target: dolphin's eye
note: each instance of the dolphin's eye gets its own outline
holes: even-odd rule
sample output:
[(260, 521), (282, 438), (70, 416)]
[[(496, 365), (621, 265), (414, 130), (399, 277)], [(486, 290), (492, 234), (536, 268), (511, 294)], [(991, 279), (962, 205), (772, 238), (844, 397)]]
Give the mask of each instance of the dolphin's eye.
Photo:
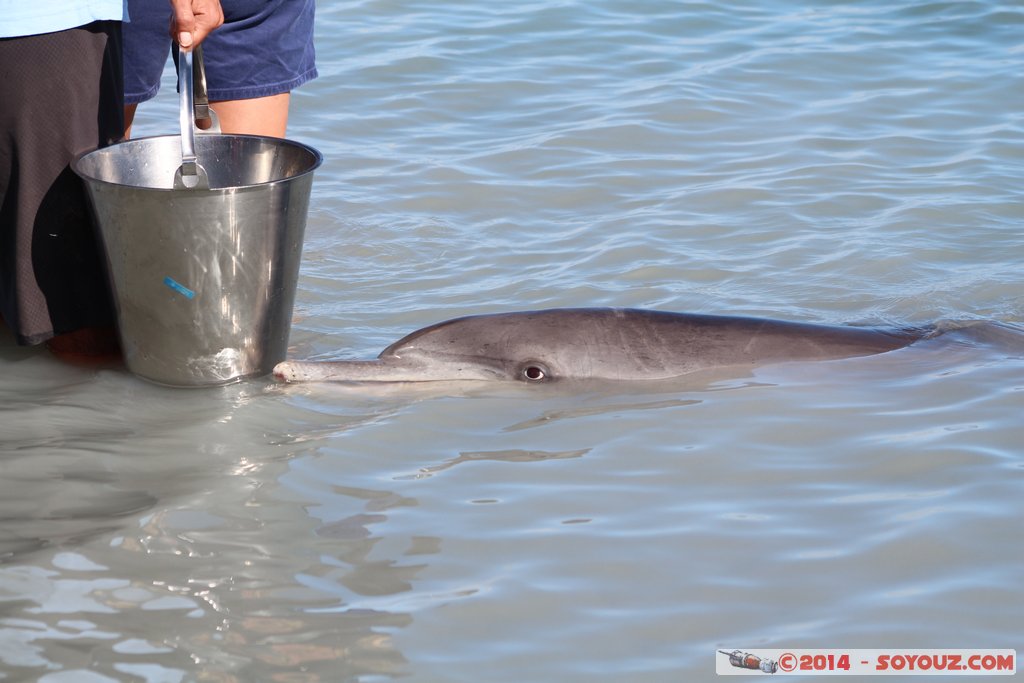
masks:
[(523, 379), (529, 382), (540, 382), (546, 380), (548, 377), (547, 369), (542, 365), (534, 363), (531, 363), (524, 366), (521, 372), (521, 375)]

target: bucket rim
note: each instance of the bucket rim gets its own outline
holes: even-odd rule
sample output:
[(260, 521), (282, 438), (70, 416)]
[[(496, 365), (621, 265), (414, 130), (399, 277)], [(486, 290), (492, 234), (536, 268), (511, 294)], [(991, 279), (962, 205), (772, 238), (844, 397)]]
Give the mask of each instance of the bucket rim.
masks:
[(236, 191), (269, 186), (295, 180), (312, 173), (322, 165), (324, 158), (320, 151), (308, 144), (287, 138), (281, 138), (257, 135), (212, 133), (199, 136), (205, 138), (232, 138), (255, 139), (279, 146), (283, 145), (302, 149), (312, 155), (312, 163), (301, 172), (291, 176), (263, 182), (204, 189), (194, 189), (184, 190), (173, 188), (142, 186), (108, 180), (88, 173), (80, 167), (84, 159), (94, 154), (103, 152), (122, 145), (160, 139), (175, 139), (180, 141), (181, 134), (161, 134), (120, 140), (108, 145), (87, 150), (75, 155), (70, 164), (72, 171), (85, 181), (113, 187), (131, 188), (159, 192), (186, 192), (200, 194), (217, 194), (227, 190)]

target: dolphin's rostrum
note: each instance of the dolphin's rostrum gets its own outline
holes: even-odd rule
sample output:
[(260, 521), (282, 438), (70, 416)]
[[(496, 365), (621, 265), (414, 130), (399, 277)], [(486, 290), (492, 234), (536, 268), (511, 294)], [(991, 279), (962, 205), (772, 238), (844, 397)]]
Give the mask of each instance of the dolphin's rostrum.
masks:
[(472, 380), (541, 383), (562, 379), (663, 380), (718, 367), (750, 367), (775, 362), (834, 359), (875, 354), (903, 347), (925, 336), (923, 331), (816, 325), (757, 318), (677, 313), (636, 309), (582, 308), (529, 311), (470, 316), (439, 323), (414, 332), (386, 348), (375, 360), (319, 362), (285, 361), (275, 366), (274, 376), (285, 381), (410, 382)]

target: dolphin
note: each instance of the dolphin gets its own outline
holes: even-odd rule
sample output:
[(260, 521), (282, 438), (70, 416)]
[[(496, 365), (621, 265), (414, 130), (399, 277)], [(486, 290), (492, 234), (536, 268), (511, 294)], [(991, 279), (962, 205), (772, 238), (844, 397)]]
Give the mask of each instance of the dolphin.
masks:
[(273, 376), (286, 382), (330, 381), (348, 382), (505, 381), (538, 384), (562, 380), (666, 380), (705, 370), (729, 367), (751, 367), (777, 362), (836, 359), (882, 353), (908, 345), (928, 335), (926, 331), (809, 324), (758, 318), (680, 313), (652, 310), (604, 308), (570, 308), (477, 315), (453, 319), (418, 330), (387, 347), (374, 361), (347, 360), (328, 362), (283, 361), (275, 366)]

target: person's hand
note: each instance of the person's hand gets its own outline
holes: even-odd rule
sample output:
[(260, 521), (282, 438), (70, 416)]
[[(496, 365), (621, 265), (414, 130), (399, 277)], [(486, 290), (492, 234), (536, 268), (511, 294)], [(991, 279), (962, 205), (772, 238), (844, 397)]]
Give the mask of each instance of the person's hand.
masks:
[(211, 31), (220, 26), (224, 20), (223, 12), (219, 0), (170, 0), (172, 11), (170, 30), (171, 37), (183, 48), (190, 49), (201, 43)]

